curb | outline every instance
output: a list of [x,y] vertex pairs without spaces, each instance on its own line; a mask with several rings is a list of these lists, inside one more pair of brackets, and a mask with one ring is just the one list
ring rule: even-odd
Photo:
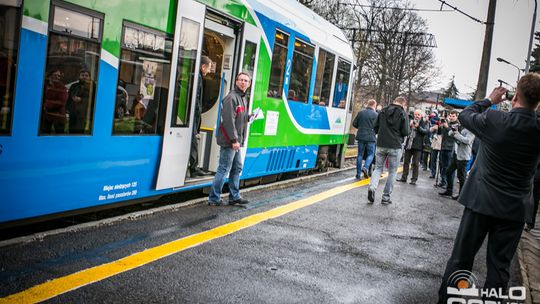
[[537,228],[530,231],[524,231],[521,238],[517,251],[517,256],[523,285],[528,292],[526,296],[525,304],[540,304],[540,229]]

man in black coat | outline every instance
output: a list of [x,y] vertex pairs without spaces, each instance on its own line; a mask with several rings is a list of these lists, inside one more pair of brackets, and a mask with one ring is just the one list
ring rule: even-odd
[[423,112],[420,110],[415,110],[414,115],[414,120],[410,122],[410,133],[406,140],[405,147],[403,169],[402,177],[396,181],[406,182],[409,172],[410,166],[412,169],[412,176],[410,184],[415,185],[418,178],[418,171],[421,154],[423,150],[424,138],[429,134],[429,122],[423,118]]
[[[373,160],[375,151],[376,135],[374,129],[374,125],[378,115],[375,110],[377,105],[376,100],[370,99],[367,103],[367,107],[362,111],[359,112],[353,122],[353,127],[357,128],[356,138],[358,142],[357,169],[356,178],[360,179],[362,173],[365,179],[369,177],[368,173],[369,167]],[[365,154],[367,153],[363,167],[362,164]]]
[[495,88],[488,98],[470,105],[460,114],[459,119],[462,125],[476,135],[481,141],[476,161],[464,185],[458,200],[465,208],[456,237],[451,257],[448,261],[439,293],[439,303],[447,303],[448,287],[456,288],[456,271],[471,271],[474,258],[485,238],[489,234],[487,246],[487,273],[484,289],[500,288],[505,292],[509,279],[509,267],[521,236],[528,211],[531,207],[533,177],[540,160],[540,118],[534,111],[540,101],[540,74],[530,73],[520,79],[516,93],[512,100],[513,109],[508,113],[489,109],[490,105],[500,103],[507,89],[501,87]]

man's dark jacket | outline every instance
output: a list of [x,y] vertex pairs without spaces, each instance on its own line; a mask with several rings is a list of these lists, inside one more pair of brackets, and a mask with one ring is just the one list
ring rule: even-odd
[[379,147],[395,149],[400,149],[403,142],[403,138],[409,134],[409,120],[407,115],[402,107],[396,104],[392,104],[382,109],[378,116],[374,126],[374,131],[378,134],[376,147]]
[[359,112],[353,122],[353,127],[357,128],[356,139],[360,142],[376,142],[376,135],[374,129],[374,125],[378,115],[372,108],[367,107],[367,108]]
[[[406,150],[415,150],[419,151],[423,150],[424,143],[425,141],[425,137],[428,137],[429,133],[429,121],[425,120],[422,118],[419,122],[419,126],[415,130],[411,128],[411,134],[409,134],[405,147]],[[412,143],[408,142],[412,139]],[[414,131],[414,137],[412,137],[413,133]]]
[[509,112],[504,112],[488,109],[492,105],[488,99],[472,104],[462,111],[459,117],[462,126],[474,133],[481,142],[476,160],[459,197],[458,201],[475,212],[493,217],[522,222],[527,220],[526,216],[531,207],[533,178],[536,169],[540,161],[540,117],[533,110],[521,108],[514,109]]
[[242,147],[246,136],[247,126],[249,118],[247,111],[247,103],[244,92],[236,87],[222,100],[221,122],[216,140],[218,145],[224,147],[231,147],[233,143],[239,142]]
[[[451,129],[451,128],[442,127],[441,125],[438,130],[438,134],[442,135],[441,146],[441,150],[445,150],[452,151],[454,150],[455,142],[456,142],[454,138],[448,134]],[[450,121],[449,123],[448,121],[449,125],[451,125]],[[456,123],[453,124],[457,124],[457,121]]]

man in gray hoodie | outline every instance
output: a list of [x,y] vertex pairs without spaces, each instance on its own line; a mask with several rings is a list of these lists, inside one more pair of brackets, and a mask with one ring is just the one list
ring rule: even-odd
[[239,177],[242,170],[243,164],[241,159],[240,148],[244,143],[246,136],[249,117],[247,110],[248,107],[245,95],[251,84],[251,79],[248,74],[241,72],[236,76],[235,87],[222,101],[221,120],[217,135],[217,143],[220,147],[220,153],[219,162],[217,170],[210,193],[208,203],[210,205],[221,205],[221,194],[225,179],[229,175],[229,205],[240,204],[248,204],[247,200],[241,198],[239,190]]
[[388,175],[383,194],[381,203],[385,205],[392,203],[390,196],[392,192],[397,173],[403,140],[403,138],[410,133],[408,117],[404,110],[407,103],[406,99],[400,96],[396,98],[392,104],[382,109],[378,116],[374,126],[374,131],[378,134],[376,148],[376,164],[368,190],[368,199],[369,203],[373,203],[375,199],[375,192],[379,183],[381,173],[387,159],[389,164]]

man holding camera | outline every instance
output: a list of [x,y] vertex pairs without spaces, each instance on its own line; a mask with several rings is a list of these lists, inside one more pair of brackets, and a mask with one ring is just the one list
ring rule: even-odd
[[[455,143],[454,152],[446,171],[446,178],[447,182],[446,191],[439,193],[439,195],[448,196],[452,197],[453,199],[457,199],[465,182],[466,176],[466,166],[471,157],[472,144],[474,140],[474,134],[458,124],[451,124],[450,127],[449,136],[454,138]],[[454,173],[457,169],[457,177],[459,181],[459,191],[457,196],[453,196],[453,189]]]
[[415,185],[418,178],[418,176],[420,157],[423,150],[424,139],[429,133],[429,122],[423,118],[423,112],[420,110],[415,110],[413,119],[410,123],[410,132],[407,138],[405,145],[404,160],[402,177],[396,181],[403,182],[407,182],[407,179],[409,171],[409,167],[412,167],[412,175],[410,184]]
[[457,119],[459,113],[455,109],[449,112],[447,117],[441,119],[441,122],[437,132],[442,137],[439,163],[440,169],[441,181],[438,185],[439,187],[446,188],[447,186],[447,169],[451,158],[454,151],[455,139],[454,137],[450,136],[451,127],[456,127],[458,123]]
[[446,303],[448,280],[456,271],[471,271],[476,254],[488,233],[487,250],[487,275],[484,285],[485,289],[500,289],[505,293],[509,279],[509,267],[519,242],[531,206],[533,178],[537,167],[540,162],[540,116],[534,112],[540,101],[540,74],[530,73],[521,78],[518,84],[516,93],[512,99],[512,111],[505,112],[489,109],[490,105],[500,103],[507,90],[502,87],[495,88],[488,98],[470,105],[461,113],[459,118],[462,125],[473,133],[481,141],[476,161],[463,187],[458,200],[465,207],[450,259],[448,261],[439,293],[439,303]]

